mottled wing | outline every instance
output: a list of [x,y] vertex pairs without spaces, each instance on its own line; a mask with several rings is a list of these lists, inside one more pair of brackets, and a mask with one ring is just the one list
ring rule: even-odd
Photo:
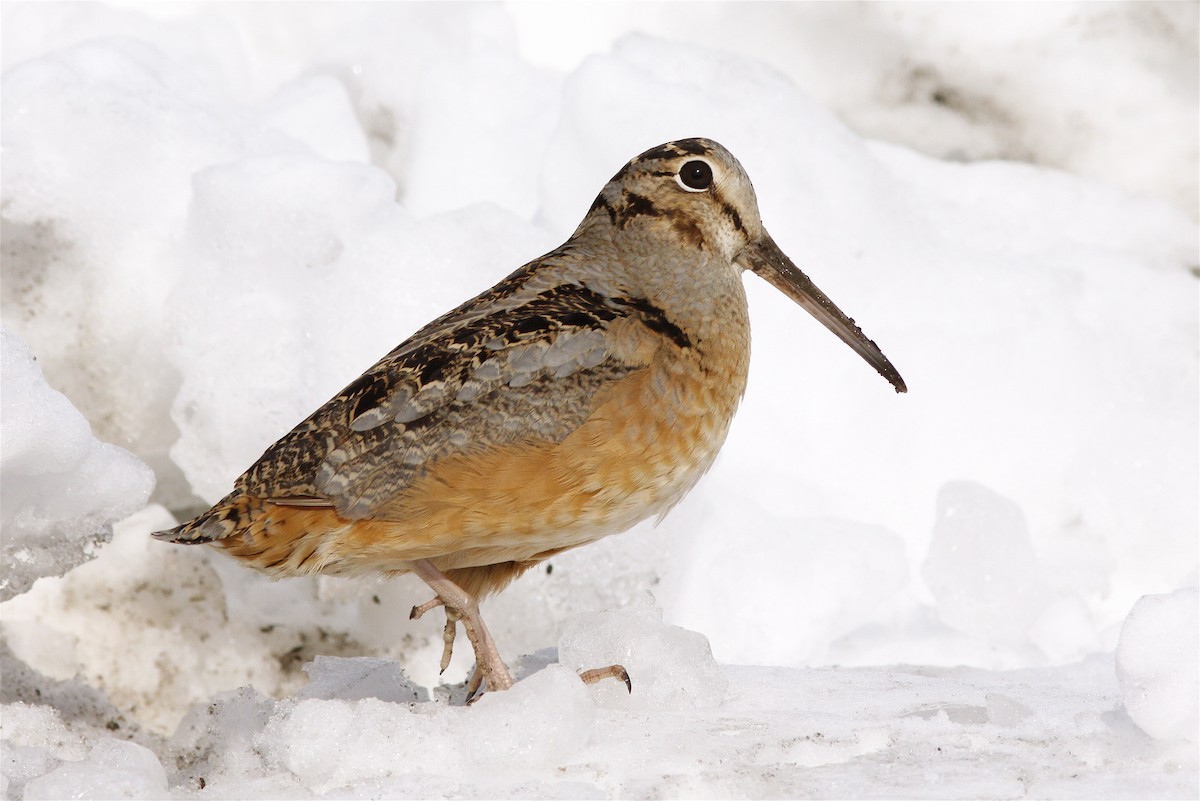
[[604,295],[577,284],[557,285],[539,292],[511,293],[503,284],[423,328],[265,452],[261,460],[241,477],[237,488],[250,495],[299,504],[329,502],[346,518],[363,519],[381,511],[440,457],[523,441],[561,441],[585,421],[598,390],[645,366],[644,361],[614,355],[609,338],[614,323],[632,318],[660,336],[674,329],[643,303]]

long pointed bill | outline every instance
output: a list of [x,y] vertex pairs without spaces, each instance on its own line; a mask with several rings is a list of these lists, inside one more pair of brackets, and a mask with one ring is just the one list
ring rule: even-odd
[[866,337],[852,319],[845,314],[787,257],[764,229],[760,238],[746,247],[738,257],[738,262],[769,282],[806,310],[854,350],[894,386],[898,393],[906,392],[906,386],[901,376],[875,343]]

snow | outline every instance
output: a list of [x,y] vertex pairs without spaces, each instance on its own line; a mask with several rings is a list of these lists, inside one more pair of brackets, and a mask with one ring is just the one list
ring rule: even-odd
[[[1186,4],[915,5],[585,6],[568,13],[544,4],[91,5],[9,4],[3,8],[3,283],[3,570],[0,794],[7,798],[92,797],[1194,797],[1200,790],[1196,711],[1200,505],[1196,165],[1196,9]],[[463,640],[442,677],[440,614],[409,622],[407,609],[429,597],[418,581],[269,580],[204,549],[166,546],[146,536],[216,500],[268,444],[423,323],[566,238],[605,180],[638,151],[693,134],[721,140],[747,167],[772,236],[884,349],[911,387],[902,397],[773,289],[748,277],[755,340],[749,389],[718,464],[667,519],[555,558],[485,605],[484,614],[519,683],[461,706],[472,653]],[[584,686],[573,673],[617,662],[630,670],[633,694],[615,679]]]
[[4,573],[0,581],[0,598],[5,600],[28,590],[39,577],[60,575],[94,555],[94,546],[112,536],[110,524],[145,505],[154,482],[150,469],[128,452],[94,438],[88,423],[63,394],[48,386],[27,345],[6,328],[0,328],[2,375],[0,418],[0,478],[3,482],[2,505],[3,547],[0,558]]
[[1180,3],[1143,3],[1133,6],[1064,3],[1030,4],[1017,13],[1001,4],[954,6],[913,3],[799,4],[785,11],[768,5],[705,4],[692,6],[684,17],[667,3],[645,5],[634,15],[614,4],[594,3],[560,7],[522,1],[510,4],[522,49],[534,64],[570,71],[628,30],[714,48],[768,63],[860,135],[895,142],[936,157],[959,161],[1012,159],[1053,166],[1173,202],[1196,216],[1200,209],[1194,178],[1200,143],[1181,132],[1197,129],[1195,50],[1198,18],[1195,9]]
[[1200,591],[1193,587],[1166,594],[1143,596],[1136,604],[1123,624],[1116,654],[1116,668],[1121,687],[1123,704],[1134,722],[1149,735],[1162,740],[1188,739],[1196,743],[1200,722],[1200,699],[1197,692],[1197,677],[1200,673]]
[[939,620],[958,631],[1009,645],[1025,642],[1034,623],[1046,607],[1048,593],[1038,571],[1029,569],[1038,562],[1020,507],[982,486],[963,482],[954,482],[941,487],[938,498],[938,514],[922,574],[935,600]]
[[63,798],[100,799],[122,798],[154,800],[162,798],[168,793],[168,783],[165,771],[155,755],[148,749],[134,743],[108,737],[95,742],[85,760],[65,762],[56,769],[25,784],[22,797],[30,801],[52,801]]
[[[902,537],[883,528],[842,519],[796,518],[783,515],[759,515],[753,549],[723,533],[740,528],[746,513],[735,508],[713,510],[709,524],[702,527],[689,545],[688,568],[671,592],[673,615],[681,625],[705,633],[712,642],[715,655],[722,662],[761,664],[804,664],[826,658],[833,640],[871,621],[876,610],[903,590],[910,580]],[[781,636],[776,612],[780,609],[805,610],[788,621],[785,636]]]
[[[452,796],[473,797],[594,798],[659,795],[678,797],[875,797],[897,788],[920,797],[1176,797],[1186,795],[1188,749],[1156,746],[1121,713],[1109,656],[1098,656],[1059,670],[987,671],[959,668],[807,668],[726,666],[721,669],[729,685],[720,703],[667,708],[648,697],[602,684],[586,687],[565,667],[553,664],[519,682],[510,693],[486,695],[472,707],[384,701],[371,696],[340,700],[295,697],[273,701],[249,689],[216,697],[190,714],[165,750],[177,798],[334,797],[421,798]],[[73,757],[26,789],[49,786],[80,763],[105,773],[114,788],[147,786],[161,772],[148,767],[141,775],[146,785],[118,785],[120,768],[136,763],[142,752],[114,753],[114,738],[99,735],[88,744],[53,719],[34,722],[29,706],[6,706],[5,721],[16,720],[8,748],[19,749],[22,767]],[[32,741],[35,723],[57,730],[63,745]]]
[[636,684],[638,689],[636,701],[621,680],[613,679],[597,684],[597,694],[603,692],[604,703],[619,709],[632,707],[672,710],[718,706],[726,693],[727,681],[713,657],[707,639],[699,633],[662,622],[662,610],[657,608],[652,595],[645,593],[623,609],[578,616],[571,620],[558,644],[558,660],[577,672],[619,664],[627,670],[631,685]]

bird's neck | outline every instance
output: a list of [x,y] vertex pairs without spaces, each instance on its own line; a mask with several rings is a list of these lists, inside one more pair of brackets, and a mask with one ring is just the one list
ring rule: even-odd
[[636,275],[632,276],[635,291],[664,313],[669,320],[687,335],[694,345],[706,358],[739,359],[748,358],[749,340],[749,317],[747,300],[740,270],[697,249],[678,257],[675,264],[642,263]]
[[563,258],[557,265],[566,272],[560,278],[577,281],[602,294],[644,301],[660,311],[667,320],[686,335],[703,360],[730,365],[735,381],[743,384],[749,356],[749,314],[741,269],[730,264],[720,255],[705,248],[684,246],[662,247],[653,237],[615,230],[603,220],[590,215],[563,249]]

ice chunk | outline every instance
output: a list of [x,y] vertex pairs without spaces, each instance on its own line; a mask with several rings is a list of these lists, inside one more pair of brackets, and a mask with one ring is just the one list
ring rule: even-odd
[[[408,707],[370,698],[358,701],[313,699],[283,703],[279,712],[256,740],[256,745],[270,760],[291,772],[305,785],[322,794],[365,780],[413,770],[422,763],[420,751],[431,742],[421,734],[421,726],[438,728],[437,717],[418,721]],[[452,762],[456,770],[466,767],[451,753],[442,756],[437,765],[425,765],[433,770]]]
[[86,738],[64,726],[60,711],[49,706],[14,703],[4,705],[0,717],[0,736],[10,745],[17,745],[35,749],[46,749],[55,759],[68,760],[83,760],[89,751]]
[[938,513],[931,544],[922,569],[922,575],[936,599],[938,617],[946,624],[960,631],[1011,646],[1023,643],[1030,627],[1042,611],[1046,601],[1046,592],[1038,574],[1038,562],[1021,509],[1013,502],[978,484],[969,482],[952,482],[943,486],[937,497]]
[[587,688],[572,669],[560,664],[550,665],[517,683],[507,692],[486,694],[455,721],[460,725],[455,733],[462,738],[470,761],[494,770],[509,768],[543,770],[563,764],[588,744],[596,719],[596,709]]
[[[3,798],[21,798],[25,784],[54,770],[66,760],[82,760],[89,751],[86,739],[65,726],[59,711],[49,706],[23,703],[9,703],[0,708],[0,738],[2,738],[3,764],[0,770],[6,780]],[[11,664],[6,664],[5,685],[11,681]]]
[[1170,593],[1143,596],[1133,607],[1123,625],[1115,656],[1122,701],[1129,715],[1140,728],[1156,739],[1197,741],[1200,737],[1200,713],[1198,709],[1198,677],[1200,673],[1200,590],[1191,586]]
[[561,665],[551,665],[504,692],[486,694],[470,708],[433,704],[397,704],[370,698],[354,701],[313,699],[285,702],[256,741],[269,759],[287,769],[303,783],[321,793],[397,776],[468,776],[473,771],[543,770],[560,764],[588,742],[595,721],[595,709],[588,692],[578,676]]
[[69,798],[82,799],[111,799],[115,798],[156,800],[167,797],[168,785],[165,770],[155,755],[148,749],[134,743],[105,736],[94,743],[86,760],[67,762],[47,774],[26,783],[23,798],[29,801]]
[[111,537],[111,523],[141,508],[147,501],[155,479],[147,466],[123,449],[97,440],[83,417],[62,394],[49,387],[25,342],[5,329],[0,329],[0,350],[2,354],[2,388],[0,392],[0,466],[3,538],[0,601],[25,591],[41,576],[60,575],[93,555],[95,545]]
[[57,759],[46,749],[12,744],[5,741],[3,745],[3,769],[0,773],[0,798],[23,798],[24,786],[29,780],[48,774],[61,764],[61,760]]
[[579,616],[570,621],[559,642],[560,661],[578,672],[618,664],[626,668],[632,683],[632,693],[617,679],[606,679],[594,685],[606,704],[661,709],[713,706],[721,702],[728,684],[712,654],[708,641],[703,634],[665,623],[653,596],[646,592],[629,607]]

